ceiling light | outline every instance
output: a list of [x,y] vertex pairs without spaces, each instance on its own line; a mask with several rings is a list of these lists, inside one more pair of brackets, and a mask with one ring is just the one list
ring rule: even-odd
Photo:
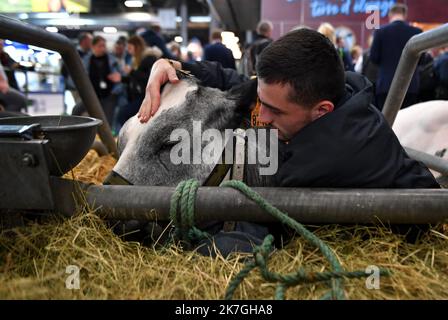
[[108,33],[117,33],[117,28],[113,27],[104,27],[103,30],[103,32]]
[[209,16],[191,16],[189,20],[193,23],[210,23],[211,21],[211,17]]
[[143,2],[138,0],[128,0],[124,2],[124,3],[126,7],[135,8],[139,8],[143,7]]
[[45,28],[48,32],[57,33],[59,31],[57,27],[49,26]]

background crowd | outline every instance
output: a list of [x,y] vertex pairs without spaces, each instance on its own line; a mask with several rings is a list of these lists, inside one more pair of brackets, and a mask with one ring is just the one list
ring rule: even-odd
[[[272,41],[273,24],[268,21],[261,21],[258,25],[254,41],[241,47],[242,55],[239,59],[235,59],[234,54],[223,42],[223,30],[218,29],[210,30],[210,42],[203,47],[198,39],[192,39],[186,51],[175,41],[167,42],[160,27],[156,25],[148,29],[134,33],[128,37],[120,36],[112,46],[104,37],[84,32],[79,35],[77,42],[77,49],[108,120],[116,134],[125,121],[136,113],[144,98],[146,85],[152,66],[157,59],[165,58],[188,62],[200,60],[214,61],[226,68],[232,68],[248,77],[256,76],[255,68],[258,56]],[[369,41],[369,47],[364,49],[356,43],[349,48],[344,39],[330,23],[322,23],[316,30],[326,36],[333,42],[339,53],[345,70],[363,74],[374,84],[376,101],[376,106],[381,110],[384,104],[405,45],[411,37],[423,31],[412,26],[406,21],[408,7],[398,3],[389,11],[389,23],[376,31]],[[407,107],[416,103],[432,100],[448,100],[448,46],[430,50],[422,54],[402,107]],[[19,112],[27,113],[27,101],[16,81],[14,73],[20,66],[3,49],[3,40],[0,40],[0,111]],[[67,69],[62,65],[61,72],[65,82],[65,89],[71,92],[76,104],[72,111],[73,115],[84,115],[86,111]],[[295,28],[308,28],[305,26],[299,26]]]

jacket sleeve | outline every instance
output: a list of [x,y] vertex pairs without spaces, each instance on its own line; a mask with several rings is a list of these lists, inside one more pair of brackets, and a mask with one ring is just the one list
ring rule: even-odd
[[113,55],[109,54],[109,60],[110,72],[113,73],[117,72],[121,74],[123,74],[123,71],[118,62],[118,61]]
[[[110,53],[109,56],[109,60],[110,72],[113,73],[117,72],[121,74],[122,76],[123,72],[118,62],[115,57],[113,57]],[[117,83],[114,83],[113,85],[111,94],[119,95],[123,93],[124,91],[124,87],[122,82],[121,81]]]
[[221,90],[228,90],[234,86],[242,83],[248,80],[247,77],[238,74],[236,70],[233,69],[223,68],[220,63],[207,61],[202,62],[188,63],[182,63],[182,69],[189,71],[200,80],[202,85],[209,87],[217,88]]
[[381,35],[379,30],[377,30],[374,35],[374,37],[372,45],[370,51],[370,59],[374,64],[379,65],[381,61],[380,62],[381,43]]
[[135,79],[140,82],[147,82],[150,74],[151,73],[151,69],[153,65],[157,59],[155,56],[146,56],[141,62],[137,70],[132,71],[132,74]]

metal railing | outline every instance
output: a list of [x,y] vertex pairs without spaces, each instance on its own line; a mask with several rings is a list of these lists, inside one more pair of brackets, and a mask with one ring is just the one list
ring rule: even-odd
[[[383,108],[383,113],[391,128],[401,107],[422,53],[429,49],[442,46],[448,44],[448,23],[438,28],[417,35],[411,38],[406,45],[402,54]],[[405,147],[409,155],[416,160],[423,162],[426,166],[445,175],[448,175],[448,161],[442,159],[432,155]]]
[[409,40],[404,49],[402,54],[383,108],[383,113],[391,128],[401,107],[415,71],[421,54],[425,51],[429,49],[442,46],[448,44],[448,23],[442,26],[437,28],[414,36]]
[[51,33],[43,29],[0,14],[0,38],[2,38],[33,45],[58,52],[62,57],[65,64],[71,76],[83,102],[90,116],[100,119],[104,122],[99,128],[99,134],[101,139],[112,154],[117,157],[118,156],[117,147],[103,110],[89,78],[86,72],[81,59],[76,49],[69,39],[61,34]]
[[[412,224],[437,223],[448,219],[448,190],[443,189],[318,189],[273,188],[252,188],[274,206],[287,213],[292,218],[303,223],[371,223]],[[81,189],[85,191],[85,197],[82,198],[81,203],[85,201],[101,216],[106,219],[154,221],[170,221],[171,198],[177,187],[158,186],[88,185],[80,183],[75,184],[67,180],[51,177],[50,183],[57,212],[70,216],[77,212],[73,195],[78,194]],[[195,201],[195,221],[237,221],[274,222],[276,218],[267,213],[264,209],[238,191],[231,188],[199,187]]]

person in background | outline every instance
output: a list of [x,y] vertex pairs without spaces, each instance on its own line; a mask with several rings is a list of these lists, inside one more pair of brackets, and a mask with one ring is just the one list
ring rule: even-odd
[[168,43],[167,46],[170,51],[175,58],[175,59],[179,61],[183,60],[182,57],[181,48],[179,44],[180,43],[174,42],[176,41],[172,41]]
[[1,64],[0,65],[0,111],[4,112],[4,111],[17,113],[18,112],[27,112],[27,101],[25,96],[20,92],[15,89],[10,87],[8,81],[7,75],[5,73]]
[[368,39],[368,43],[369,47],[368,49],[364,51],[362,59],[362,67],[361,74],[368,78],[372,84],[374,84],[375,89],[375,85],[378,74],[378,66],[371,61],[370,58],[370,48],[372,44],[373,40],[373,36],[371,34]]
[[[65,90],[68,90],[71,94],[76,104],[80,104],[82,100],[81,99],[78,91],[77,90],[72,78],[70,77],[69,72],[65,64],[62,62],[61,71],[61,75],[63,76],[65,84]],[[78,37],[77,51],[81,59],[87,54],[91,51],[93,37],[91,33],[87,32],[82,32]]]
[[122,78],[127,85],[127,89],[128,103],[125,107],[121,106],[118,108],[117,119],[117,125],[116,130],[118,131],[125,122],[131,117],[137,113],[145,95],[145,91],[147,80],[149,77],[154,62],[162,56],[162,51],[155,46],[151,48],[147,47],[143,38],[135,35],[130,37],[127,43],[129,52],[132,57],[131,69],[127,77]]
[[[117,103],[118,96],[122,93],[123,89],[121,82],[121,72],[122,72],[116,59],[113,55],[107,52],[106,41],[102,36],[95,36],[92,41],[92,51],[84,56],[83,62],[93,86],[94,90],[98,97],[110,126],[113,127],[114,114]],[[85,106],[78,104],[73,111],[73,115],[81,115],[85,110]]]
[[339,37],[337,39],[334,27],[329,23],[326,22],[321,24],[317,30],[320,33],[327,37],[333,44],[337,50],[346,71],[354,71],[353,68],[352,62],[350,56],[348,52],[344,47],[343,39]]
[[218,29],[214,29],[211,34],[211,43],[204,47],[203,60],[210,61],[214,61],[218,62],[225,68],[236,69],[235,59],[234,59],[232,51],[225,46],[222,42],[222,35],[221,37],[222,30]]
[[0,63],[0,93],[2,93],[4,94],[8,92],[10,87],[9,86],[8,80],[3,68],[3,67]]
[[350,51],[351,56],[354,67],[354,71],[360,73],[362,72],[363,53],[363,49],[358,45],[355,45]]
[[344,38],[338,36],[337,38],[336,36],[336,47],[341,58],[343,62],[345,71],[354,71],[354,63],[353,63],[351,55],[345,46],[345,43]]
[[[132,58],[131,54],[127,51],[127,40],[125,36],[120,36],[116,41],[114,45],[113,54],[117,61],[121,72],[122,79],[128,75],[132,68]],[[129,102],[128,92],[127,87],[128,84],[122,80],[123,89],[121,93],[117,97],[117,104],[113,122],[114,132],[118,133],[121,126],[118,119],[118,115],[122,109],[124,109],[128,106]]]
[[187,54],[185,60],[188,61],[201,61],[203,57],[203,47],[201,42],[199,38],[195,37],[192,37],[189,41],[186,50],[187,50]]
[[[374,37],[370,53],[370,58],[373,63],[377,64],[379,68],[378,77],[376,83],[376,103],[379,110],[382,110],[400,59],[401,55],[406,44],[413,36],[422,32],[422,30],[409,25],[406,20],[408,8],[405,4],[397,3],[389,11],[389,23],[376,31]],[[419,73],[415,72],[401,108],[405,108],[416,103],[417,101],[419,89]]]
[[91,51],[93,37],[91,33],[87,32],[82,32],[78,37],[78,41],[77,50],[81,58],[83,58],[85,55]]
[[272,38],[273,26],[272,22],[267,20],[263,20],[258,23],[257,28],[257,33],[255,41],[248,46],[245,50],[242,60],[243,61],[242,72],[244,74],[248,77],[254,76],[256,73],[256,66],[257,60],[262,51],[273,41]]
[[436,86],[436,99],[448,100],[448,47],[445,47],[440,51],[440,55],[435,59],[434,64],[434,72],[437,85]]
[[437,82],[436,77],[434,70],[434,59],[430,52],[422,52],[420,59],[419,64],[417,68],[419,75],[419,87],[417,101],[419,103],[428,101],[435,100]]
[[156,46],[162,51],[163,57],[164,58],[172,59],[176,59],[175,57],[170,51],[167,47],[166,42],[164,38],[161,33],[161,29],[159,25],[153,25],[152,27],[141,34],[141,36],[145,41],[147,46],[151,47]]
[[19,64],[13,59],[12,59],[8,53],[4,51],[4,40],[0,38],[0,61],[8,80],[9,86],[12,88],[20,91],[15,77],[15,73],[14,70],[18,68]]
[[126,41],[127,43],[126,37],[122,36],[115,42],[113,54],[117,60],[120,67],[123,72],[124,76],[125,75],[129,73],[131,69],[131,65],[132,57],[128,51],[126,47]]
[[330,23],[324,22],[318,27],[317,31],[325,36],[335,45],[336,41],[335,29],[334,28]]

